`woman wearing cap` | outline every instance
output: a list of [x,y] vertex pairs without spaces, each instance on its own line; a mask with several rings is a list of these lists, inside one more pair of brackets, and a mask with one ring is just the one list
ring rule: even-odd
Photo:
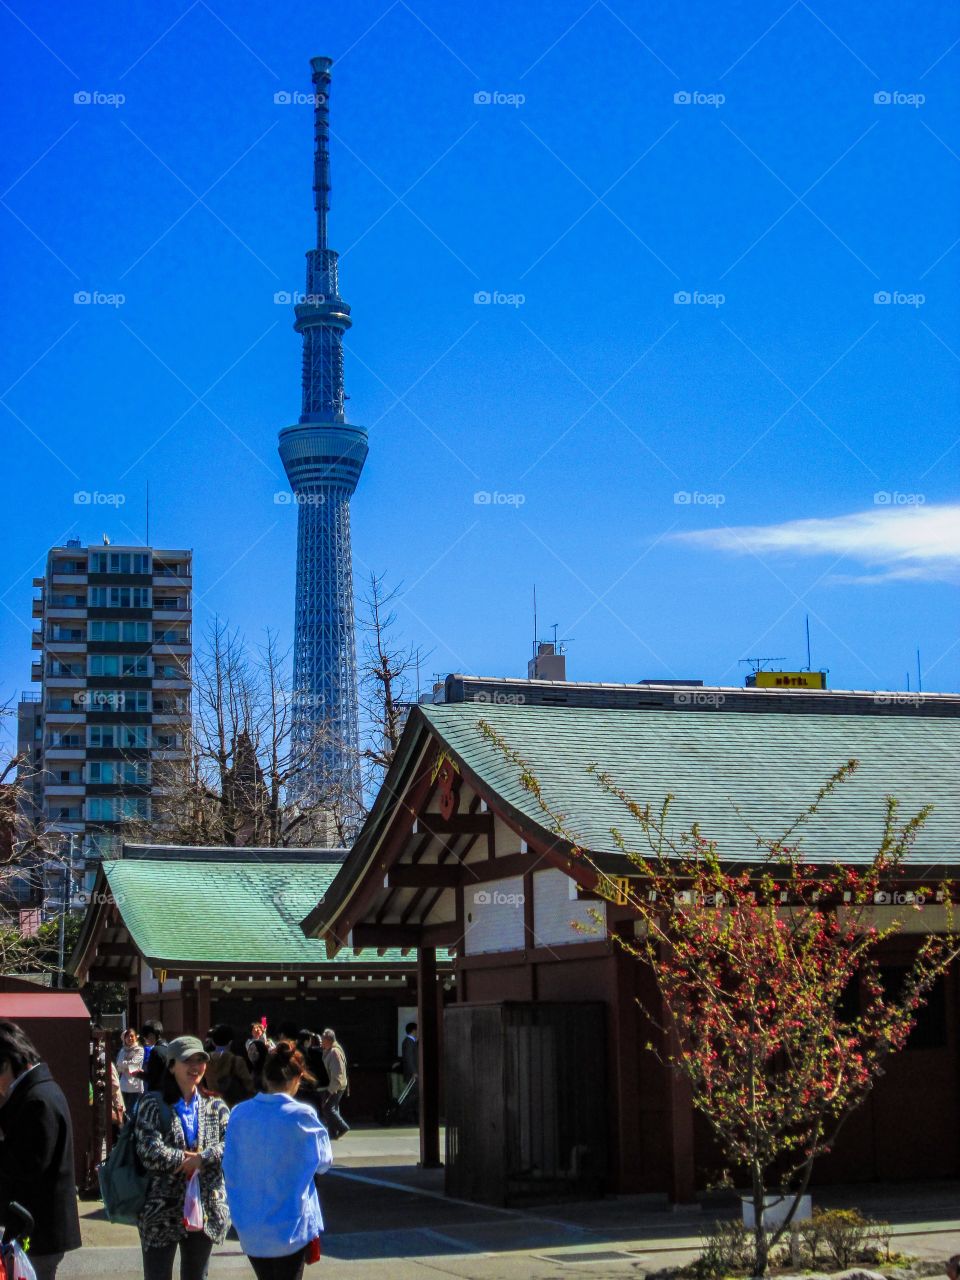
[[233,1109],[224,1150],[223,1167],[231,1213],[243,1249],[259,1280],[301,1280],[311,1247],[316,1251],[323,1223],[314,1177],[327,1171],[333,1162],[328,1134],[313,1108],[295,1099],[302,1082],[312,1082],[302,1054],[290,1043],[282,1040],[266,1059],[263,1071],[264,1092]]
[[[152,1175],[138,1224],[141,1240],[144,1280],[172,1280],[173,1264],[180,1248],[180,1280],[205,1280],[213,1244],[224,1241],[229,1221],[221,1162],[229,1110],[222,1100],[202,1093],[199,1087],[210,1059],[199,1038],[183,1035],[157,1050],[165,1057],[166,1067],[157,1092],[146,1093],[138,1109],[136,1127],[137,1153],[145,1169]],[[188,1178],[198,1171],[203,1222],[203,1229],[188,1231],[184,1225],[184,1207]]]

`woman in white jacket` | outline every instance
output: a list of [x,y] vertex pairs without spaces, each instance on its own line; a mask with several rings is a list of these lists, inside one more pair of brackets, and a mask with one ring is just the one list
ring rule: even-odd
[[144,1051],[138,1040],[137,1032],[129,1026],[123,1033],[122,1044],[116,1059],[116,1067],[120,1082],[120,1090],[123,1100],[125,1110],[128,1114],[144,1092],[143,1068],[144,1060]]
[[223,1161],[229,1209],[242,1246],[259,1280],[301,1280],[310,1249],[317,1248],[323,1223],[314,1177],[329,1170],[333,1160],[328,1134],[313,1108],[295,1099],[301,1082],[313,1083],[302,1056],[290,1042],[280,1041],[267,1058],[263,1070],[263,1092],[233,1108],[227,1133]]

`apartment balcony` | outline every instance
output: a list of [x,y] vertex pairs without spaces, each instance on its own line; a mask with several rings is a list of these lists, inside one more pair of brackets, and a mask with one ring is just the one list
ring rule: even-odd
[[33,587],[42,589],[45,585],[45,579],[43,576],[33,577],[32,583]]
[[44,756],[45,762],[48,766],[55,761],[85,760],[86,750],[82,745],[74,747],[66,747],[51,744],[45,747]]
[[43,601],[42,597],[38,598],[34,597],[32,601],[32,607],[31,616],[38,619],[43,617]]
[[59,672],[55,674],[47,669],[47,687],[51,689],[78,689],[85,684],[85,672],[79,671],[69,674]]
[[73,586],[79,586],[86,587],[87,583],[87,578],[86,574],[67,573],[59,572],[55,570],[51,576],[50,581],[52,585]]
[[33,662],[31,665],[31,681],[38,682],[42,681],[43,673],[43,666],[42,662]]
[[34,630],[31,634],[31,648],[35,650],[42,650],[44,646],[44,643],[42,630]]
[[63,640],[52,637],[47,641],[47,650],[55,656],[62,654],[70,655],[73,654],[84,654],[87,650],[87,645],[81,640]]
[[46,801],[51,809],[56,810],[61,807],[68,807],[61,803],[59,797],[67,799],[85,796],[86,792],[85,786],[81,783],[75,784],[47,783],[45,790]]

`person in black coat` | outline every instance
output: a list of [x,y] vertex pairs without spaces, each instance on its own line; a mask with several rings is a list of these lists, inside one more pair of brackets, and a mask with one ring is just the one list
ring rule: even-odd
[[0,1219],[11,1200],[21,1203],[34,1217],[29,1256],[39,1280],[54,1280],[64,1253],[81,1247],[71,1121],[65,1096],[32,1043],[17,1024],[0,1019]]

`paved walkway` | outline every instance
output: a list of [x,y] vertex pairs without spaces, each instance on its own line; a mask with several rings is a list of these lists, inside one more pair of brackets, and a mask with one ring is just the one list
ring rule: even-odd
[[[467,1280],[553,1280],[578,1273],[599,1280],[629,1277],[692,1260],[699,1250],[701,1233],[717,1218],[733,1217],[736,1208],[730,1199],[673,1210],[662,1197],[614,1197],[601,1201],[545,1206],[523,1211],[486,1207],[444,1197],[442,1172],[417,1169],[418,1142],[415,1130],[393,1130],[355,1130],[335,1146],[336,1164],[323,1181],[323,1203],[327,1227],[322,1264],[305,1273],[314,1280],[336,1276],[337,1280],[432,1280],[441,1275]],[[814,1194],[817,1205],[854,1207],[892,1222],[899,1251],[938,1260],[960,1251],[960,1182],[820,1189]],[[79,1277],[118,1277],[135,1280],[141,1273],[137,1231],[105,1223],[98,1202],[84,1204],[84,1249],[68,1256],[59,1272],[63,1280]],[[253,1276],[235,1239],[217,1249],[210,1270],[211,1280]]]

